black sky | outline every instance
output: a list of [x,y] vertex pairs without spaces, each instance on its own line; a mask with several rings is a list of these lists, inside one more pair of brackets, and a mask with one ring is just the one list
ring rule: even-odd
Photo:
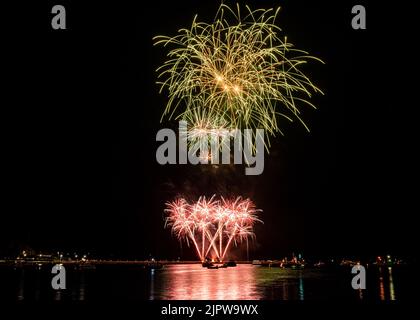
[[[326,64],[307,68],[315,82],[326,94],[315,98],[318,111],[306,109],[303,116],[313,132],[309,134],[298,124],[283,123],[285,136],[275,138],[270,155],[266,155],[264,174],[257,177],[245,177],[242,167],[231,173],[228,168],[210,173],[202,173],[206,168],[190,166],[159,166],[155,159],[157,130],[172,124],[158,122],[165,103],[165,96],[158,93],[155,70],[164,60],[165,49],[152,46],[152,37],[159,34],[174,35],[179,28],[189,26],[196,12],[201,20],[210,21],[218,8],[218,1],[155,1],[148,3],[141,1],[87,4],[65,3],[69,30],[55,31],[50,28],[52,3],[26,7],[23,14],[32,16],[28,27],[9,27],[10,42],[5,63],[11,70],[8,85],[12,96],[3,118],[5,131],[5,195],[0,252],[7,254],[26,246],[39,250],[84,250],[100,255],[141,258],[151,255],[163,258],[175,258],[181,254],[178,244],[163,227],[163,204],[179,192],[210,195],[221,190],[252,197],[263,212],[264,225],[257,226],[257,240],[252,257],[278,257],[300,251],[307,255],[340,255],[413,254],[415,232],[414,181],[415,160],[412,156],[415,146],[409,123],[414,107],[414,83],[407,76],[413,72],[415,61],[410,41],[414,41],[413,30],[406,27],[411,22],[402,15],[410,8],[395,5],[391,14],[388,7],[379,3],[347,1],[332,4],[325,1],[268,0],[246,1],[252,8],[282,6],[278,23],[291,42],[324,60]],[[351,25],[351,7],[356,4],[365,4],[367,11],[367,30],[352,30]],[[188,259],[192,255],[184,246],[183,257]]]

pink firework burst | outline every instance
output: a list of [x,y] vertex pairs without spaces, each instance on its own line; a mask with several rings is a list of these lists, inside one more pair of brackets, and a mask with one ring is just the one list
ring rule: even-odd
[[196,203],[189,203],[183,198],[178,198],[171,202],[167,202],[165,212],[167,215],[165,223],[165,227],[170,227],[173,233],[181,240],[185,240],[188,245],[192,242],[199,258],[203,262],[210,252],[222,262],[232,244],[237,245],[245,241],[248,244],[249,239],[255,238],[253,227],[256,222],[263,222],[258,218],[258,214],[261,210],[257,209],[251,200],[240,197],[230,200],[222,197],[218,200],[215,195],[208,199],[204,196],[200,197]]

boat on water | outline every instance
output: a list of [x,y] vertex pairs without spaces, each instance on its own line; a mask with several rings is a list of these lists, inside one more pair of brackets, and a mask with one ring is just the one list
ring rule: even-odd
[[203,262],[202,263],[202,267],[207,267],[207,268],[215,265],[214,264],[212,261],[207,261],[207,260]]
[[274,261],[271,260],[262,260],[259,265],[262,267],[270,267],[272,262]]
[[304,267],[304,263],[298,262],[286,262],[288,263],[283,263],[282,266],[283,268],[298,269],[303,269]]
[[269,266],[272,267],[283,267],[283,263],[281,261],[275,260],[271,262]]
[[237,265],[235,261],[234,260],[230,260],[222,265],[225,265],[223,266],[230,267],[236,267]]
[[206,261],[202,262],[202,267],[205,267],[209,269],[216,269],[221,268],[236,267],[237,265],[237,263],[233,260],[229,260],[229,261],[222,264],[216,264],[212,261]]

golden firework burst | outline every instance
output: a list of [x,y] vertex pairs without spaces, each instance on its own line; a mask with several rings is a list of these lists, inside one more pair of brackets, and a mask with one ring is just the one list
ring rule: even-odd
[[221,4],[215,18],[212,23],[199,22],[196,15],[190,29],[180,29],[176,36],[155,36],[155,45],[171,46],[167,61],[157,69],[159,79],[160,92],[166,90],[169,99],[162,116],[186,121],[198,134],[203,127],[211,132],[218,132],[222,129],[264,129],[267,137],[282,133],[278,119],[283,117],[291,121],[297,119],[309,130],[301,117],[300,107],[305,104],[315,108],[309,100],[314,92],[322,93],[302,71],[301,66],[311,61],[322,61],[304,51],[295,48],[287,39],[276,24],[276,18],[280,9],[262,9],[252,10],[246,5],[246,14],[242,15],[238,4],[235,11],[225,4]]

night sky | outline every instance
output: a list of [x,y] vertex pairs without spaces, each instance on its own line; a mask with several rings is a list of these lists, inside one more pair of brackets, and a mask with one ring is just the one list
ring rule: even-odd
[[[251,258],[278,258],[300,252],[306,256],[375,255],[381,254],[412,255],[418,226],[414,222],[418,209],[414,206],[416,185],[414,171],[416,160],[412,155],[416,148],[412,125],[416,81],[411,79],[417,54],[410,42],[415,30],[406,27],[411,21],[402,18],[401,11],[411,11],[405,6],[394,6],[391,14],[388,6],[364,1],[340,1],[334,4],[323,1],[270,0],[246,1],[253,8],[283,7],[277,21],[290,42],[325,61],[326,65],[316,64],[305,69],[326,95],[313,99],[319,110],[304,109],[303,117],[311,129],[310,135],[299,123],[280,123],[286,135],[273,138],[270,154],[265,156],[265,170],[261,176],[245,176],[241,166],[212,170],[207,166],[177,165],[159,166],[154,157],[160,143],[155,141],[156,132],[163,127],[175,127],[175,123],[159,122],[167,97],[158,93],[155,70],[165,59],[166,49],[152,46],[154,35],[174,35],[180,27],[189,27],[195,14],[202,20],[210,23],[219,5],[219,1],[154,1],[147,3],[140,1],[89,4],[65,3],[69,30],[55,31],[50,28],[51,8],[56,3],[32,4],[20,12],[31,20],[8,29],[11,43],[6,50],[7,93],[12,95],[3,112],[4,206],[2,211],[0,255],[13,254],[23,247],[43,250],[86,251],[99,256],[133,258],[193,258],[193,250],[183,247],[164,229],[163,211],[165,202],[180,194],[196,195],[233,194],[251,197],[263,212],[261,216],[264,223],[256,228],[257,239],[251,251]],[[351,7],[356,4],[365,4],[367,12],[367,30],[352,30],[351,25]]]

